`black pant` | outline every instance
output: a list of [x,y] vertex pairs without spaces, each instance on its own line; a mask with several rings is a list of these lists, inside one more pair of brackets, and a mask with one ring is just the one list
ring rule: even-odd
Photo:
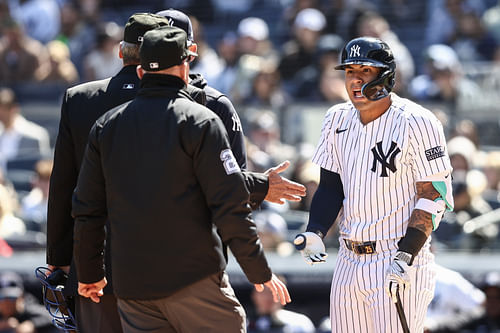
[[75,300],[76,318],[78,330],[79,333],[123,333],[120,318],[118,312],[116,297],[111,294],[105,294],[100,299],[100,303],[95,303],[89,298],[77,296]]

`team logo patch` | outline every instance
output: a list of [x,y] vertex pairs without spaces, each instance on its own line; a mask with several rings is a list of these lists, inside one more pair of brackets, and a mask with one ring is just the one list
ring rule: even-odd
[[134,89],[134,84],[132,83],[127,83],[123,85],[122,88],[122,89],[126,89],[131,90],[129,89]]
[[435,147],[434,147],[425,151],[425,154],[428,161],[443,157],[445,155],[445,151],[443,146],[437,146]]
[[374,157],[373,164],[371,170],[372,172],[376,172],[377,166],[378,161],[381,165],[382,169],[381,172],[380,177],[388,177],[387,170],[388,168],[391,172],[395,173],[397,169],[395,165],[395,158],[401,151],[396,142],[392,141],[391,145],[387,153],[384,153],[382,146],[382,141],[375,144],[377,145],[371,149]]
[[159,63],[157,62],[151,62],[150,64],[149,62],[149,66],[152,70],[153,69],[159,68]]
[[222,151],[221,150],[220,158],[223,163],[223,165],[228,176],[229,175],[238,172],[242,171],[241,170],[231,150],[232,149],[226,149]]

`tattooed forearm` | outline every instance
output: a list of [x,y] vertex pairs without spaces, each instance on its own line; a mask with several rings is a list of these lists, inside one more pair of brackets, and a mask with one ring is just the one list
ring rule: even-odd
[[418,229],[423,232],[428,236],[431,234],[433,227],[431,215],[430,213],[418,209],[414,209],[411,215],[409,222],[408,227],[412,227]]
[[[425,211],[414,209],[410,217],[408,227],[416,228],[423,232],[428,236],[430,235],[433,229],[432,218],[431,214]],[[417,199],[424,198],[431,200],[434,200],[440,196],[434,187],[431,182],[416,182],[417,194]]]

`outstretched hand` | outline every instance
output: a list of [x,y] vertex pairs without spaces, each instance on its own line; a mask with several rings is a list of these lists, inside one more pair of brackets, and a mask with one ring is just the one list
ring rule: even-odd
[[265,286],[271,290],[273,297],[274,302],[279,302],[283,305],[292,302],[287,288],[285,284],[280,280],[278,278],[275,274],[272,274],[271,280],[268,281],[263,284],[254,284],[256,291],[260,292],[264,291]]
[[296,201],[301,201],[302,197],[306,195],[306,189],[304,185],[291,181],[286,178],[281,176],[280,173],[286,170],[290,165],[290,161],[285,161],[274,167],[267,170],[264,174],[268,176],[269,182],[269,187],[268,192],[265,198],[266,201],[279,204],[283,204],[286,202],[283,200]]

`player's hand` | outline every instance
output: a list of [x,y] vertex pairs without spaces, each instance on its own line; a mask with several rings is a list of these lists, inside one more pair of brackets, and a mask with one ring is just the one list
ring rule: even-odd
[[79,282],[78,285],[78,292],[81,296],[89,298],[96,303],[100,303],[100,298],[103,294],[103,288],[107,285],[107,281],[106,278],[104,278],[98,282],[87,284]]
[[306,195],[306,189],[304,185],[291,181],[284,177],[279,174],[284,171],[289,167],[290,163],[289,161],[285,161],[275,167],[268,169],[264,174],[268,176],[269,186],[267,194],[265,198],[266,201],[279,204],[283,204],[286,202],[283,200],[296,201],[300,201],[302,197]]
[[272,274],[272,278],[268,281],[263,284],[254,284],[256,291],[260,292],[264,291],[264,288],[267,287],[271,290],[273,297],[274,302],[278,303],[279,301],[283,306],[291,302],[291,298],[289,294],[288,290],[285,284],[274,275],[276,274]]
[[294,244],[296,249],[300,251],[304,259],[307,263],[311,265],[319,263],[325,263],[328,255],[326,252],[324,244],[322,240],[316,233],[310,232],[303,232],[305,233],[298,234],[294,240]]
[[385,290],[387,294],[391,297],[393,302],[396,303],[397,299],[396,294],[398,289],[403,290],[406,288],[410,287],[410,272],[415,268],[409,265],[412,255],[408,253],[401,251],[397,251],[395,255],[392,259],[389,267],[386,273],[385,286]]

